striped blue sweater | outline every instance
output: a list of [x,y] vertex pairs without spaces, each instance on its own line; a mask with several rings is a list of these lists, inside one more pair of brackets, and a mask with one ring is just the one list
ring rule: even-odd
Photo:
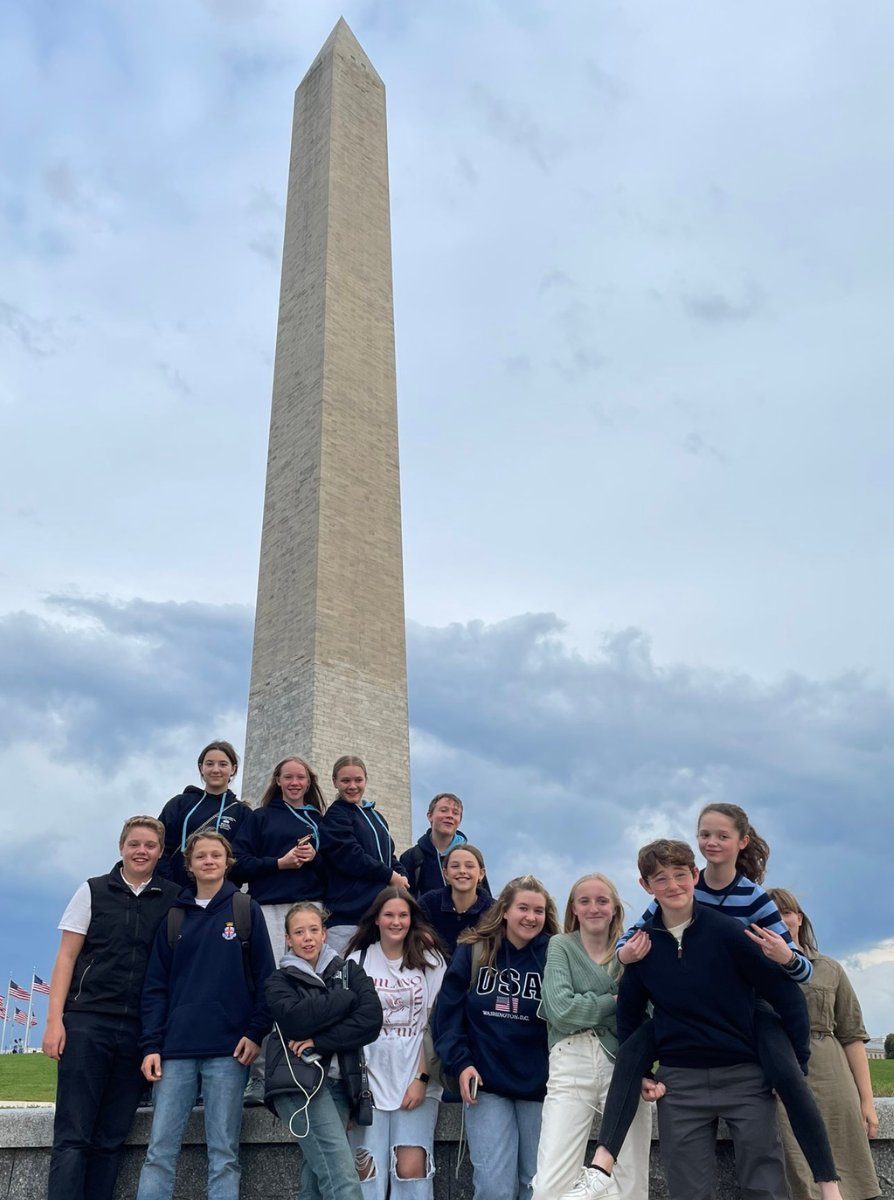
[[[753,924],[777,933],[791,946],[795,959],[782,968],[795,982],[804,983],[810,979],[813,969],[811,961],[794,946],[790,934],[775,905],[760,886],[740,873],[729,887],[721,889],[713,889],[706,885],[702,868],[694,892],[695,898],[698,902],[715,908],[726,915],[738,920],[747,927]],[[652,919],[658,910],[658,903],[653,899],[641,917],[618,941],[618,951],[636,930]]]

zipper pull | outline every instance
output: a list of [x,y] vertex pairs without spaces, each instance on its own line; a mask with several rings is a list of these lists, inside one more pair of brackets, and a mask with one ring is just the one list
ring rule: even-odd
[[683,954],[682,941],[678,942],[677,955],[678,960],[682,959]]

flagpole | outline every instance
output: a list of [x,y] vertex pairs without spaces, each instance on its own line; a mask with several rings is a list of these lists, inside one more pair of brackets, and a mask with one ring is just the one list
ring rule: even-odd
[[10,975],[8,982],[6,1003],[5,1006],[5,1015],[3,1025],[2,1037],[0,1035],[0,1054],[4,1053],[6,1040],[7,1026],[9,1019],[9,1012],[11,1004],[11,998],[9,994],[9,986],[12,981]]
[[26,1030],[24,1042],[24,1052],[28,1051],[31,1029],[31,1020],[33,1004],[33,1000],[34,990],[33,992],[35,970],[33,970],[30,988],[26,1024]]

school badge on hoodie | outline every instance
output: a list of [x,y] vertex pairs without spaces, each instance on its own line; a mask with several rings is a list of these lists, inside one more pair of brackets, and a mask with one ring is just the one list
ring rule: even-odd
[[237,935],[234,923],[233,921],[226,921],[222,936],[226,940],[233,940]]

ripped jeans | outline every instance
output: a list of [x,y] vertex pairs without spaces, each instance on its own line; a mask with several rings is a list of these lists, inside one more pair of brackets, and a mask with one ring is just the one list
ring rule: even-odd
[[[432,1200],[434,1167],[433,1152],[434,1131],[439,1108],[437,1099],[427,1098],[418,1108],[411,1110],[373,1110],[373,1125],[366,1127],[353,1126],[347,1135],[356,1161],[362,1164],[365,1151],[373,1161],[371,1177],[360,1180],[364,1200],[384,1200],[389,1190],[389,1176],[391,1200]],[[425,1178],[400,1179],[397,1174],[396,1147],[422,1147],[426,1160]]]

